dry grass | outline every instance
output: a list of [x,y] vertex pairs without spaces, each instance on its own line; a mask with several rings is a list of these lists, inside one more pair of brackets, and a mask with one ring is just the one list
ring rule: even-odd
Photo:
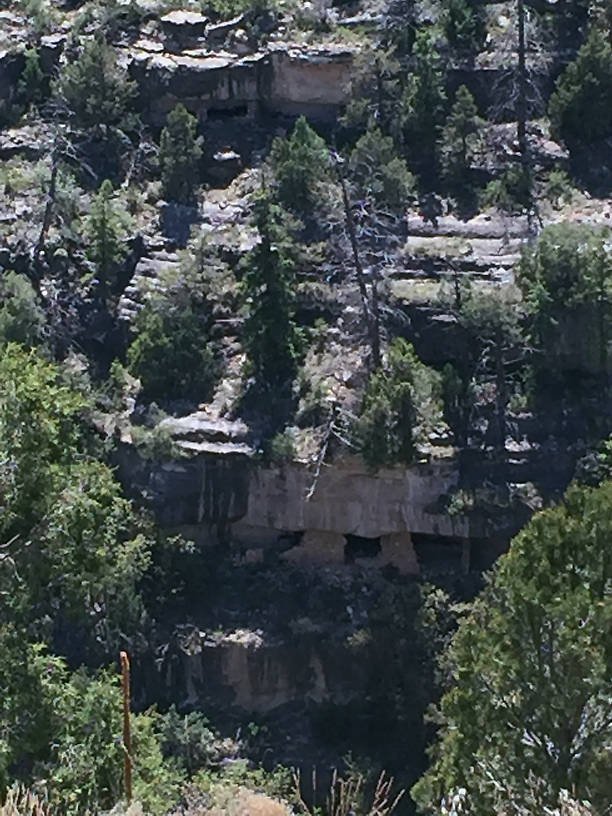
[[260,793],[256,793],[242,786],[228,785],[218,785],[211,792],[211,799],[207,802],[192,802],[187,809],[188,816],[291,816],[291,812],[286,805],[279,801]]
[[51,812],[49,807],[45,801],[22,786],[15,786],[8,790],[4,805],[0,805],[0,816],[50,816]]
[[[365,777],[360,773],[351,774],[345,779],[339,776],[338,771],[334,770],[325,806],[322,811],[327,816],[348,816],[358,810],[366,816],[392,816],[405,792],[403,789],[394,795],[394,778],[389,776],[383,771],[378,778],[375,788],[369,800],[365,801]],[[302,809],[309,816],[315,816],[315,811],[320,810],[309,807],[301,797],[301,784],[299,773],[295,777],[295,785]],[[316,790],[316,778],[313,772],[313,790]]]

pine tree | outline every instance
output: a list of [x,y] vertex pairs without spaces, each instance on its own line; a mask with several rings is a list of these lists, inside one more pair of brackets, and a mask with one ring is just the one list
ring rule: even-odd
[[350,156],[349,165],[352,181],[356,183],[361,196],[371,196],[378,204],[397,209],[405,207],[415,192],[416,180],[404,160],[397,155],[393,138],[383,135],[379,128],[371,127],[357,142]]
[[576,58],[565,70],[558,80],[556,89],[550,99],[549,110],[553,135],[557,138],[562,138],[571,146],[577,143],[589,143],[612,136],[612,45],[601,30],[593,28],[587,40],[580,49]]
[[24,67],[18,82],[18,94],[21,101],[27,105],[40,103],[44,95],[44,89],[49,85],[45,81],[40,62],[40,57],[35,48],[30,49],[26,49],[24,53]]
[[444,118],[447,99],[445,89],[444,71],[440,54],[436,47],[431,34],[423,29],[417,35],[413,51],[413,70],[408,76],[404,93],[401,102],[404,139],[408,145],[416,146],[426,162],[432,162],[434,155],[435,147]]
[[486,27],[483,13],[481,9],[468,0],[445,0],[444,7],[444,13],[445,31],[450,43],[457,48],[468,51],[475,51],[479,49],[483,42],[486,31]]
[[135,94],[136,84],[129,80],[125,69],[119,65],[116,51],[102,39],[97,38],[85,44],[79,57],[64,68],[54,86],[55,93],[68,109],[75,125],[82,130],[104,128],[115,128],[126,130],[133,126],[135,117],[129,113],[130,105]]
[[296,210],[300,213],[308,213],[314,209],[317,185],[328,176],[330,164],[329,153],[325,140],[310,127],[305,117],[301,116],[297,121],[292,134],[288,139],[276,138],[271,148],[271,159],[278,190],[278,197],[282,204]]
[[112,182],[107,179],[101,185],[97,194],[92,203],[90,213],[86,223],[86,233],[89,240],[89,257],[96,265],[98,278],[104,295],[114,282],[114,273],[117,265],[122,258],[124,251],[121,239],[124,232],[127,216],[114,201]]
[[[355,59],[351,76],[350,98],[342,120],[344,124],[351,128],[357,128],[362,131],[371,126],[377,126],[385,133],[397,138],[401,135],[400,107],[399,103],[400,89],[400,63],[397,57],[398,48],[394,46],[386,49],[366,50],[358,54]],[[397,33],[400,24],[395,22],[392,26]],[[405,27],[411,31],[411,26]]]
[[415,428],[419,428],[421,432],[435,425],[441,417],[440,390],[440,376],[420,360],[411,344],[402,338],[394,338],[381,364],[372,372],[366,387],[360,416],[355,425],[355,440],[368,467],[374,470],[382,466],[392,466],[399,463],[410,464],[414,459],[416,449]]
[[202,154],[202,140],[196,136],[197,120],[180,102],[168,115],[166,124],[161,134],[159,158],[161,173],[163,195],[167,200],[184,204],[192,204],[199,179],[199,164]]
[[439,151],[443,174],[451,181],[460,182],[464,180],[477,145],[479,133],[485,122],[478,115],[478,111],[473,96],[464,84],[457,91],[453,106],[444,126],[439,145]]
[[286,216],[278,205],[272,203],[268,195],[262,195],[255,204],[255,222],[260,235],[260,242],[251,252],[246,260],[243,289],[247,313],[244,331],[244,343],[258,387],[281,387],[291,381],[294,376],[298,351],[298,332],[295,324],[292,285],[295,267]]
[[531,325],[533,344],[543,352],[538,356],[537,370],[546,378],[555,377],[565,371],[572,371],[572,378],[578,369],[599,376],[607,377],[610,338],[612,333],[612,253],[609,246],[610,230],[584,224],[565,223],[547,226],[541,233],[537,242],[523,254],[518,279],[525,300],[534,316]]

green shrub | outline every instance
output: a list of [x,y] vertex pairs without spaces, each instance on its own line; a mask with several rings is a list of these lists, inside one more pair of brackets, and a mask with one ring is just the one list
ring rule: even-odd
[[118,265],[126,253],[126,249],[122,239],[125,235],[130,225],[130,219],[125,209],[115,198],[111,181],[106,179],[101,185],[92,202],[90,212],[85,223],[85,236],[88,241],[88,255],[95,264],[98,279],[103,293],[108,294],[108,290],[113,288]]
[[130,131],[134,126],[137,118],[130,112],[136,89],[135,83],[129,80],[126,69],[120,66],[116,50],[99,37],[85,43],[78,58],[64,67],[53,86],[56,96],[69,112],[73,123],[78,129],[85,130],[92,129],[99,134],[107,128]]
[[246,12],[256,16],[269,12],[275,12],[278,8],[278,4],[279,0],[200,0],[200,4],[203,12],[209,14],[225,19]]
[[423,365],[416,355],[412,346],[399,337],[391,344],[385,363],[371,375],[365,392],[361,414],[356,427],[357,440],[363,457],[368,466],[376,470],[379,466],[413,462],[415,453],[414,433],[417,420],[417,411],[415,405],[415,372]]
[[443,16],[446,35],[450,43],[457,48],[466,51],[478,51],[482,47],[486,33],[485,17],[481,6],[475,4],[469,0],[444,0],[444,7]]
[[549,374],[567,367],[602,374],[608,367],[608,350],[612,329],[612,256],[609,245],[610,229],[593,227],[586,225],[565,223],[546,227],[542,232],[536,245],[524,252],[519,271],[519,284],[533,316],[532,327],[532,340],[540,352],[541,369]]
[[559,208],[565,203],[570,203],[574,194],[574,188],[571,180],[567,173],[563,170],[556,168],[549,172],[544,183],[544,194],[546,198],[555,208]]
[[40,63],[40,57],[36,49],[27,49],[24,53],[24,67],[18,82],[18,95],[20,102],[27,106],[40,103],[43,99],[44,93],[45,80]]
[[430,751],[430,767],[412,791],[421,813],[449,813],[458,792],[474,814],[502,813],[509,804],[525,813],[553,812],[562,791],[573,790],[573,796],[591,802],[594,814],[609,806],[611,764],[609,679],[612,669],[609,622],[612,614],[612,576],[610,572],[609,543],[612,532],[612,482],[597,489],[571,488],[562,503],[537,514],[512,542],[508,553],[500,558],[468,614],[464,616],[442,664],[448,673],[446,692],[433,715],[438,726],[437,738]]
[[481,195],[481,207],[495,207],[507,213],[520,213],[528,206],[529,198],[529,181],[523,169],[517,165],[505,171],[502,176],[489,182]]
[[549,112],[553,137],[565,140],[570,146],[581,143],[589,143],[612,136],[612,46],[603,31],[593,28],[587,40],[580,49],[576,58],[565,70],[558,79],[556,89],[549,101]]
[[361,193],[372,197],[378,204],[396,209],[405,208],[416,195],[416,180],[404,160],[397,155],[393,139],[383,135],[379,129],[371,127],[357,142],[350,156],[349,163],[351,178],[356,184]]
[[466,86],[462,85],[457,91],[454,103],[444,126],[439,146],[440,159],[443,175],[452,182],[459,183],[465,182],[465,178],[479,145],[479,136],[485,122],[478,116],[478,110],[472,95]]
[[401,118],[404,138],[408,146],[418,151],[425,161],[433,160],[436,145],[444,119],[447,101],[443,62],[434,37],[428,29],[422,29],[417,34],[413,50],[413,68],[406,78],[404,90],[401,100]]
[[176,309],[166,302],[146,306],[140,313],[135,322],[136,336],[128,349],[127,358],[129,371],[141,380],[144,398],[150,400],[194,399],[202,402],[210,397],[218,374],[218,365],[208,339],[208,317],[194,308]]
[[295,441],[294,434],[289,428],[284,431],[277,433],[270,441],[268,448],[268,458],[273,464],[280,465],[292,461],[295,457]]
[[27,346],[34,345],[41,341],[45,321],[43,311],[38,301],[35,291],[27,278],[12,271],[2,273],[0,280],[0,350],[5,343],[14,342]]
[[262,240],[245,259],[242,286],[246,314],[244,330],[244,343],[250,367],[259,388],[285,388],[295,375],[300,348],[300,334],[295,322],[294,301],[295,248],[290,235],[286,213],[266,196],[262,196],[255,202],[255,222]]
[[312,212],[316,204],[316,196],[318,184],[329,176],[330,166],[329,152],[325,140],[321,137],[309,126],[305,117],[301,116],[298,120],[290,137],[285,139],[279,137],[274,140],[271,150],[271,162],[277,186],[278,197],[282,204],[301,213]]
[[38,41],[43,36],[50,33],[57,18],[57,14],[55,9],[49,0],[18,0],[18,7],[27,22],[29,32],[32,38]]

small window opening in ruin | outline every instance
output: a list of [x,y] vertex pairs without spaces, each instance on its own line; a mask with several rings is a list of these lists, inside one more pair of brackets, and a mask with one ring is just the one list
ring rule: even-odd
[[304,531],[286,531],[279,534],[277,538],[277,544],[283,549],[290,549],[299,545],[304,535]]
[[346,544],[345,542],[344,553],[345,563],[350,564],[354,563],[356,558],[375,558],[381,553],[381,544],[380,537],[371,538],[348,534],[345,536]]
[[248,106],[245,104],[232,107],[224,108],[210,108],[207,112],[207,120],[223,120],[229,118],[233,118],[246,117],[248,114]]

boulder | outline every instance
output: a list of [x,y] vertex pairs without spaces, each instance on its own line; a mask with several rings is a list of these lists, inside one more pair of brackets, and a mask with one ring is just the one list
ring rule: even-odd
[[162,29],[169,45],[181,47],[203,38],[208,24],[208,18],[198,12],[183,10],[175,10],[166,14],[160,18]]

